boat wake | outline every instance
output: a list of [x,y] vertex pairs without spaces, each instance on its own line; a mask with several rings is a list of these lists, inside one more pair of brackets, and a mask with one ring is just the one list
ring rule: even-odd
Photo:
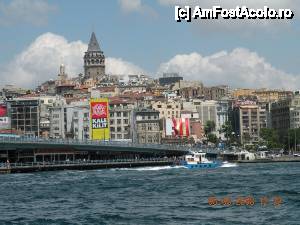
[[226,168],[229,167],[237,167],[238,166],[237,163],[235,163],[223,162],[223,163],[220,167]]
[[132,171],[130,170],[135,171],[155,171],[164,170],[173,169],[186,168],[183,166],[155,166],[153,167],[146,167],[130,168],[125,168],[113,169],[116,170],[121,170]]

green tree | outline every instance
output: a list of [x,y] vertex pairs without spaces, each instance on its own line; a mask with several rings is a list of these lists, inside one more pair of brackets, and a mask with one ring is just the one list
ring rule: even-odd
[[222,126],[220,131],[222,134],[223,132],[228,144],[230,144],[236,141],[235,138],[235,134],[234,132],[231,124],[230,121],[225,121],[227,122],[223,125]]
[[208,120],[205,125],[204,130],[206,135],[207,135],[215,130],[215,126],[216,126],[214,121],[212,121]]
[[212,133],[209,133],[207,136],[208,143],[209,142],[216,144],[218,143],[218,139],[216,135]]
[[260,131],[260,136],[263,140],[265,145],[269,148],[277,148],[282,147],[279,140],[279,136],[276,130],[271,128],[262,128]]
[[290,147],[289,145],[290,148],[295,150],[295,145],[299,145],[300,143],[300,128],[295,128],[297,129],[289,129],[288,134],[287,147],[289,143]]

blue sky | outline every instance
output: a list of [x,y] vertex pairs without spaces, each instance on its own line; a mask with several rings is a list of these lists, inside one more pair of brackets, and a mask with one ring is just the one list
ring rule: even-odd
[[[63,37],[69,42],[80,40],[84,43],[88,42],[91,31],[95,32],[101,47],[107,57],[120,58],[137,66],[151,74],[155,74],[163,64],[168,62],[177,55],[188,54],[195,52],[203,57],[207,57],[225,51],[229,54],[237,48],[246,49],[248,53],[255,53],[275,69],[285,73],[291,74],[295,77],[299,75],[300,54],[299,47],[300,30],[299,21],[297,14],[290,24],[279,24],[262,26],[248,25],[241,22],[237,25],[212,25],[199,21],[191,23],[178,23],[174,21],[174,1],[162,0],[145,1],[139,0],[124,1],[112,0],[90,0],[86,1],[82,0],[72,1],[62,0],[40,1],[34,0],[22,1],[30,5],[40,3],[44,3],[31,13],[39,16],[26,19],[27,14],[21,11],[28,9],[20,4],[20,8],[10,7],[11,2],[17,2],[20,0],[2,0],[0,4],[0,66],[5,67],[10,63],[41,35],[49,32]],[[291,6],[296,15],[299,4],[294,1],[281,1],[283,6]],[[10,14],[4,15],[1,8],[12,10]],[[126,9],[124,5],[133,3],[137,4]],[[223,0],[221,4],[227,5],[231,0]],[[201,1],[205,7],[207,1]],[[41,12],[41,7],[47,8]],[[180,67],[184,72],[190,72]]]

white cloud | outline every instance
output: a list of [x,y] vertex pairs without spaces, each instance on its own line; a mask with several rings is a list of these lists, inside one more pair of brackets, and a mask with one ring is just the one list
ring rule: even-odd
[[[256,87],[279,88],[284,88],[293,90],[298,89],[297,84],[300,84],[300,76],[293,75],[277,69],[256,53],[244,48],[236,48],[230,52],[222,51],[216,53],[209,56],[204,56],[196,52],[187,54],[176,55],[168,61],[160,64],[156,74],[160,75],[164,72],[179,72],[187,80],[199,80],[203,81],[205,85],[210,85],[227,84],[233,87]],[[52,33],[45,33],[36,38],[30,45],[19,54],[7,65],[3,65],[0,71],[0,79],[2,84],[15,84],[22,87],[35,87],[45,81],[57,77],[59,66],[63,62],[66,66],[66,71],[71,78],[83,72],[83,57],[84,53],[87,49],[87,44],[80,41],[74,41],[70,42],[63,37]],[[142,68],[132,63],[119,58],[106,57],[106,72],[109,74],[137,74],[141,73],[148,74]]]
[[43,25],[47,23],[49,13],[56,11],[56,6],[50,5],[47,1],[43,0],[13,0],[8,3],[10,4],[5,4],[4,2],[0,2],[0,25],[5,25],[5,26],[22,23],[27,23],[39,26],[39,25]]
[[138,11],[142,10],[143,6],[142,5],[141,0],[119,0],[119,5],[120,3],[121,9],[125,12],[131,12]]
[[257,87],[276,88],[297,89],[297,82],[299,85],[300,79],[300,75],[296,76],[277,69],[270,64],[256,53],[244,48],[237,48],[230,52],[223,51],[206,57],[202,56],[198,53],[194,53],[182,55],[177,55],[167,62],[161,64],[158,70],[158,74],[160,75],[164,72],[178,72],[187,80],[199,80],[203,81],[205,85],[210,85],[227,84],[233,87]]
[[142,0],[119,0],[119,4],[122,11],[126,13],[131,13],[136,12],[141,13],[150,17],[151,18],[158,18],[158,14],[157,13],[152,7],[148,5],[143,3]]
[[[55,79],[58,73],[59,65],[63,62],[66,66],[66,71],[71,78],[83,72],[83,57],[84,53],[87,49],[87,45],[81,41],[68,42],[64,37],[50,33],[45,33],[34,40],[24,51],[19,54],[7,65],[2,67],[0,73],[1,84],[15,84],[22,87],[35,87],[45,81],[51,79]],[[142,69],[129,62],[120,59],[112,58],[106,58],[106,72],[113,74],[133,74],[144,71]]]
[[[193,24],[197,25],[196,27],[201,26],[202,31],[216,32],[220,33],[220,31],[225,32],[239,31],[239,34],[249,34],[253,31],[276,31],[274,32],[290,29],[292,22],[299,18],[294,18],[293,20],[233,20],[225,20],[219,17],[219,20],[196,20]],[[192,6],[198,5],[202,8],[210,8],[213,6],[220,6],[223,8],[234,8],[237,6],[245,6],[256,9],[258,8],[262,8],[265,6],[276,9],[283,8],[287,9],[291,9],[294,13],[295,17],[299,16],[296,11],[300,11],[300,5],[298,1],[292,0],[252,0],[246,2],[242,0],[203,0],[199,1],[191,0],[157,0],[161,5],[168,6],[180,5],[183,6],[187,5]]]
[[144,74],[146,73],[143,69],[136,65],[133,65],[135,64],[122,60],[124,59],[118,58],[112,58],[110,57],[106,59],[106,73],[109,74],[123,75],[132,74]]

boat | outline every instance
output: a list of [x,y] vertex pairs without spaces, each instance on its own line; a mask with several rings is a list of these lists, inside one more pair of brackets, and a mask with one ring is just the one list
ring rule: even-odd
[[206,157],[206,153],[202,152],[191,152],[190,154],[186,155],[183,161],[183,166],[189,169],[199,169],[212,168],[216,168],[221,166],[222,164],[221,162],[213,161],[208,160]]

